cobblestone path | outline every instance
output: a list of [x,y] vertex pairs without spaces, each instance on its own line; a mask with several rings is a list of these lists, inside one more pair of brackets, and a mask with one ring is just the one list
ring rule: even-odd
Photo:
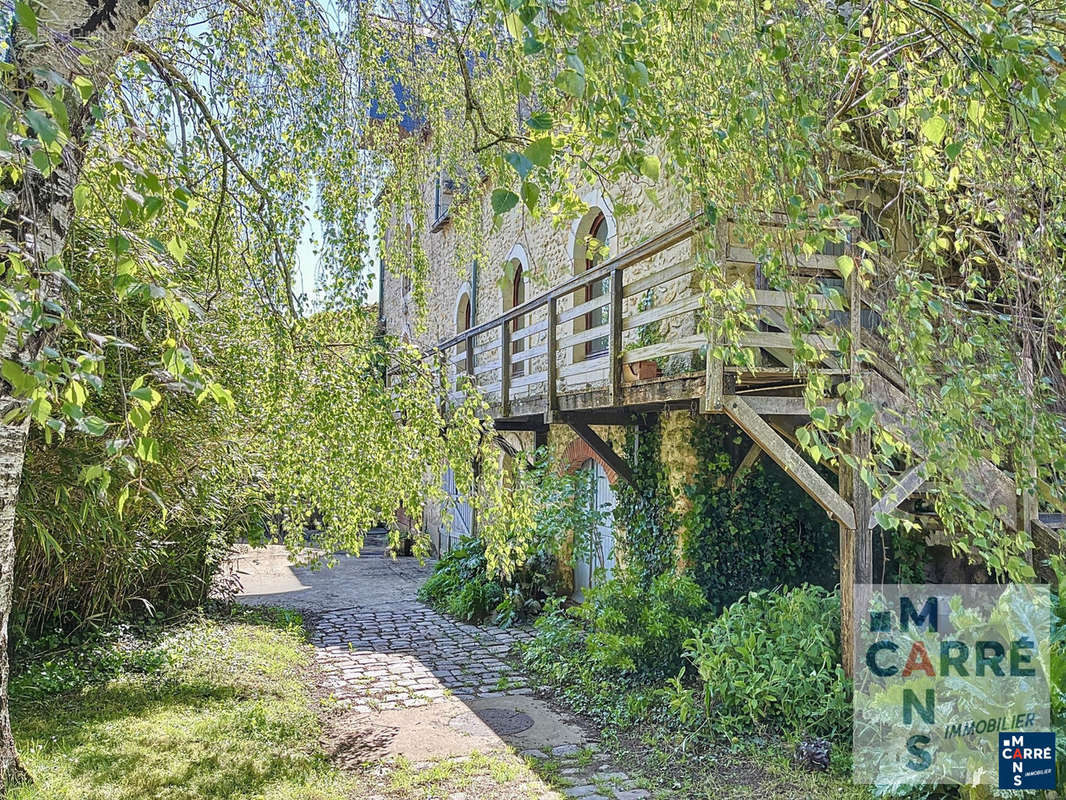
[[[601,753],[597,733],[584,727],[576,718],[536,697],[527,677],[514,666],[514,646],[532,637],[530,630],[468,625],[431,610],[415,599],[417,588],[430,571],[411,559],[395,561],[382,554],[379,543],[372,540],[360,559],[343,559],[334,572],[289,568],[284,553],[245,556],[241,565],[255,589],[246,593],[246,602],[293,606],[305,612],[324,691],[334,715],[328,748],[339,762],[360,773],[365,791],[358,800],[406,800],[415,796],[459,800],[554,800],[570,797],[592,800],[641,800],[654,795]],[[404,769],[411,773],[401,781],[395,776]]]
[[314,618],[312,642],[316,647],[316,656],[326,676],[325,686],[342,703],[361,713],[425,705],[449,695],[462,699],[531,694],[527,679],[504,661],[516,643],[530,638],[529,631],[475,626],[457,622],[415,602],[398,608],[371,610],[355,608],[324,613]]

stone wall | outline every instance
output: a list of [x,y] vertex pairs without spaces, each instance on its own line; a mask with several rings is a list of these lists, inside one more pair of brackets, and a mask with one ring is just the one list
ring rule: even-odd
[[[461,318],[460,304],[464,294],[474,300],[473,326],[500,315],[511,304],[502,287],[510,265],[516,258],[527,277],[526,300],[535,297],[584,268],[584,239],[593,211],[558,227],[545,218],[534,219],[521,203],[495,225],[487,191],[481,199],[479,234],[468,233],[469,220],[444,221],[413,233],[429,262],[425,309],[422,315],[408,280],[385,271],[383,287],[383,313],[388,333],[427,348],[456,335]],[[656,188],[658,203],[646,201],[643,186],[635,182],[620,183],[605,191],[586,185],[580,195],[590,208],[604,211],[608,217],[609,257],[615,255],[689,217],[692,202],[683,192],[672,190],[665,179]],[[692,255],[693,244],[686,242],[627,270],[627,281],[635,280]],[[409,218],[383,223],[382,248],[407,247]],[[653,301],[657,306],[671,302],[692,285],[691,276],[656,287]],[[552,426],[549,444],[560,458],[577,437],[568,426]],[[695,328],[695,314],[662,322],[663,336],[689,335]],[[440,510],[434,507],[426,510],[424,524],[439,548]],[[499,348],[489,348],[474,359],[478,367],[499,363]],[[506,434],[504,438],[517,449],[532,449],[532,435]],[[512,379],[512,399],[518,399],[537,388]],[[546,370],[545,355],[527,361],[526,375]],[[579,345],[562,355],[560,368],[583,358]],[[623,429],[600,429],[601,436],[622,446]],[[576,390],[583,385],[580,376],[564,378],[561,390]],[[435,187],[430,183],[423,193],[426,209],[433,209]],[[560,300],[559,311],[563,312],[586,299],[582,296]],[[582,317],[561,328],[560,335],[581,331]],[[624,314],[635,313],[642,297],[627,298]],[[524,344],[531,349],[547,343],[543,332]],[[673,371],[687,371],[692,358],[687,355]],[[614,206],[638,209],[625,215],[613,215]],[[489,334],[476,340],[478,348],[490,343],[495,337]],[[626,344],[635,344],[637,331],[629,331]],[[478,260],[476,279],[472,268],[474,257]],[[450,380],[454,382],[456,368],[450,367]],[[536,315],[523,324],[540,322]]]
[[[576,263],[584,270],[584,236],[593,211],[558,227],[546,218],[535,219],[521,203],[503,217],[496,228],[487,191],[481,199],[480,217],[473,232],[466,230],[471,221],[444,221],[414,234],[429,263],[425,316],[420,315],[413,292],[404,292],[405,279],[387,272],[384,277],[383,308],[388,332],[428,348],[457,334],[461,297],[475,294],[472,326],[493,318],[511,306],[503,288],[510,264],[521,262],[526,279],[526,299],[532,299],[575,273]],[[583,187],[582,197],[589,207],[607,211],[611,257],[689,217],[692,205],[685,194],[672,190],[664,181],[656,189],[659,199],[657,206],[644,198],[644,186],[633,182],[619,184],[605,192],[590,186]],[[691,255],[693,244],[686,242],[627,270],[627,280],[634,280]],[[406,247],[407,220],[392,220],[386,226],[382,248]],[[654,304],[667,304],[691,284],[691,278],[683,278],[656,288]],[[695,314],[663,322],[664,335],[683,335],[694,330]],[[499,361],[498,347],[478,354],[475,365],[487,367]],[[546,356],[527,362],[526,375],[546,370]],[[512,380],[512,399],[518,399],[535,388]],[[576,346],[560,360],[560,368],[583,357]],[[560,335],[582,330],[583,319],[579,318],[560,328]],[[525,340],[526,349],[546,344],[545,332]],[[623,314],[635,313],[642,297],[627,298]],[[580,377],[563,378],[565,391],[582,388]],[[615,204],[638,211],[617,218],[611,213]],[[547,309],[540,309],[523,322],[534,325],[544,318]],[[433,208],[434,187],[431,183],[424,192],[426,208]],[[490,333],[476,340],[476,347],[490,345],[497,337]],[[576,299],[566,297],[559,302],[560,313],[572,307]],[[627,332],[625,344],[636,344],[636,330]],[[477,257],[476,286],[472,267]],[[450,378],[454,381],[455,368],[450,368]],[[575,302],[585,302],[582,294]]]

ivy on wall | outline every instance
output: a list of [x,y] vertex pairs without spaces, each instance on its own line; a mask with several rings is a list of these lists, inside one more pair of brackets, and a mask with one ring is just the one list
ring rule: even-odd
[[737,468],[753,442],[733,426],[720,420],[698,419],[694,429],[694,442],[700,466],[687,490],[692,506],[683,521],[686,533],[683,549],[689,573],[702,588],[710,602],[720,608],[732,603],[750,591],[784,585],[815,584],[830,588],[837,584],[836,557],[838,546],[838,528],[792,479],[764,455],[736,482],[732,481]]
[[674,569],[677,555],[677,534],[681,521],[678,515],[673,512],[674,498],[670,490],[665,467],[660,458],[661,432],[658,421],[651,427],[626,429],[625,451],[632,466],[636,487],[622,481],[617,489],[614,519],[623,551],[626,569],[645,588],[649,587],[656,577]]

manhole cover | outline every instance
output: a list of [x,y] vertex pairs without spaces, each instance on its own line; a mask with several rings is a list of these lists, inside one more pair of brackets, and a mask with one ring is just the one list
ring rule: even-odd
[[470,731],[479,727],[479,722],[488,727],[496,734],[502,736],[517,734],[527,730],[534,725],[534,720],[528,715],[519,711],[504,709],[490,708],[479,711],[476,715],[472,713],[464,713],[452,719],[448,724],[452,727],[466,731]]

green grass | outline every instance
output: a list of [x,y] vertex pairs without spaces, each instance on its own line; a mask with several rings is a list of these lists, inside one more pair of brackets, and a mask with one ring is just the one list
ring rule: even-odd
[[226,620],[197,619],[170,630],[150,647],[159,655],[145,673],[122,672],[66,693],[43,697],[32,671],[18,681],[19,693],[12,696],[13,722],[24,763],[34,777],[34,785],[16,788],[9,796],[15,800],[214,800],[338,800],[352,796],[349,779],[330,765],[319,744],[320,726],[311,692],[310,655],[298,616],[288,612],[257,612],[242,609]]

